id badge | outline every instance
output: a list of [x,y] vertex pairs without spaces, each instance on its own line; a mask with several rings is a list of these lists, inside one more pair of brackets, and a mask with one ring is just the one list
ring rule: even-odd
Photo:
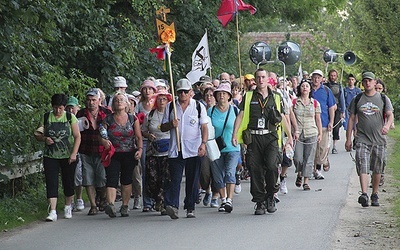
[[265,118],[263,117],[264,118],[259,118],[258,121],[257,128],[260,129],[264,129],[265,127]]

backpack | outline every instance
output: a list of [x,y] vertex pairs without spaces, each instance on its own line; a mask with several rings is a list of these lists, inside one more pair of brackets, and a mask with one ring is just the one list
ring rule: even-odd
[[[44,126],[47,127],[49,123],[48,121],[50,113],[51,112],[46,112],[44,115]],[[70,112],[66,112],[66,115],[68,123],[71,124],[72,122],[72,116]]]
[[[383,104],[383,117],[385,121],[386,117],[386,113],[385,115],[386,105],[386,95],[382,93],[380,93]],[[358,111],[357,106],[358,103],[363,93],[364,92],[357,94],[356,98],[355,96],[354,99],[355,107],[355,111],[354,115],[356,115]]]

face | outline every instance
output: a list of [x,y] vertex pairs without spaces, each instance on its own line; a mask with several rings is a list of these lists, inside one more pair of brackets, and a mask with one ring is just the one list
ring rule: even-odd
[[239,93],[239,87],[234,87],[232,90],[232,94],[235,95]]
[[168,102],[168,98],[164,95],[158,95],[156,100],[157,102],[157,107],[160,109],[164,109],[166,106]]
[[178,99],[181,103],[182,102],[186,101],[190,99],[192,94],[192,90],[179,90],[178,92],[177,90]]
[[113,109],[113,110],[118,111],[116,110],[120,111],[123,110],[127,110],[129,103],[126,97],[122,94],[119,94],[113,97],[112,105]]
[[152,97],[154,93],[154,89],[150,87],[143,87],[141,93],[142,91],[142,95],[146,97],[147,98],[148,98]]
[[215,98],[214,98],[212,90],[208,90],[208,91],[204,93],[204,99],[205,101],[208,106],[213,106],[215,103]]
[[348,80],[348,85],[350,86],[354,86],[356,81],[357,80],[353,77],[349,77]]
[[232,74],[229,76],[229,80],[232,82],[236,80],[236,78],[234,74]]
[[130,105],[129,109],[129,113],[132,113],[130,114],[134,113],[135,103],[136,102],[132,99],[129,99]]
[[65,109],[66,111],[71,113],[75,115],[76,115],[76,114],[79,110],[80,109],[79,106],[67,106]]
[[306,82],[304,82],[300,85],[300,89],[302,96],[308,96],[311,90],[310,88],[310,84]]
[[224,91],[218,91],[216,95],[216,99],[218,103],[227,103],[229,101],[230,97],[229,93],[228,93]]
[[292,77],[291,80],[292,86],[293,88],[297,87],[298,83],[298,78],[296,77]]
[[264,89],[268,87],[267,85],[268,83],[268,75],[266,71],[257,71],[255,76],[256,78],[256,82],[257,88],[262,89]]
[[114,88],[115,92],[118,92],[125,93],[126,89],[126,87],[116,87]]
[[53,107],[52,105],[53,112],[56,117],[61,116],[65,110],[65,106],[61,105],[60,106],[54,105]]
[[322,81],[323,81],[323,77],[321,75],[317,74],[313,74],[311,78],[313,85],[313,86],[318,87],[319,87]]
[[221,82],[217,79],[214,79],[212,82],[212,83],[215,88],[219,88],[218,87],[220,83]]
[[376,81],[376,80],[365,78],[367,79],[363,79],[362,81],[363,87],[364,85],[364,90],[369,92],[370,91],[375,91]]
[[230,81],[230,77],[228,73],[221,73],[220,78],[221,81],[226,80],[226,81]]
[[90,96],[90,95],[86,97],[86,105],[88,109],[92,111],[96,109],[99,106],[100,102],[100,98],[97,96]]
[[332,71],[329,75],[329,78],[331,82],[336,82],[338,77],[338,75],[336,71]]
[[379,83],[377,83],[375,87],[375,89],[376,91],[381,93],[382,91],[383,93],[383,85]]

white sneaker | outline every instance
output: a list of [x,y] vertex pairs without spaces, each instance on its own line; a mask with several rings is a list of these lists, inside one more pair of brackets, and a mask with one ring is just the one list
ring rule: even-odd
[[56,210],[51,210],[48,216],[47,218],[46,216],[46,221],[53,222],[53,221],[57,221],[57,215]]
[[140,203],[140,197],[135,197],[134,200],[133,205],[133,209],[140,209],[141,208]]
[[82,199],[77,199],[76,208],[78,211],[82,211],[85,207],[84,202]]
[[71,205],[66,206],[68,205],[66,205],[64,209],[64,217],[65,219],[69,219],[72,218],[72,209]]
[[283,194],[287,194],[288,192],[288,191],[286,183],[286,179],[283,179],[280,183],[280,192]]
[[239,194],[241,191],[241,184],[237,185],[235,185],[234,189],[234,193]]
[[318,180],[323,180],[324,178],[324,177],[321,172],[320,170],[315,170],[314,175],[315,179]]

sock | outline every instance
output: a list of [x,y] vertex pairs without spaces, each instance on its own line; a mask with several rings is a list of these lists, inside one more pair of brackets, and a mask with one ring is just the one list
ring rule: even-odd
[[221,199],[221,203],[226,203],[226,198],[224,197],[222,198]]
[[284,180],[285,176],[280,175],[280,182],[282,182]]

